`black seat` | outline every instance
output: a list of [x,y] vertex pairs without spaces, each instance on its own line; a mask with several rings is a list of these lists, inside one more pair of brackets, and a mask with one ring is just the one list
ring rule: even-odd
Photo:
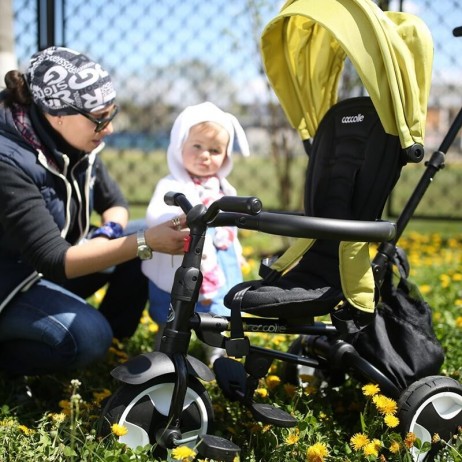
[[[359,97],[341,101],[329,109],[319,126],[310,149],[305,188],[305,215],[310,216],[354,220],[373,221],[380,218],[386,201],[400,174],[402,166],[407,162],[404,153],[400,146],[399,138],[385,133],[376,111],[369,97]],[[240,302],[241,310],[253,315],[288,319],[317,316],[327,314],[344,299],[339,270],[339,241],[318,239],[294,267],[282,275],[275,276],[273,271],[270,278],[244,282],[234,287],[225,298],[226,306],[231,307],[235,294],[248,287]]]

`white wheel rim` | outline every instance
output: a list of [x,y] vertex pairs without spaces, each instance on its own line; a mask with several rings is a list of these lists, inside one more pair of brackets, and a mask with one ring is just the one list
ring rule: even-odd
[[[150,443],[149,436],[143,428],[126,420],[129,414],[133,408],[143,397],[148,396],[154,408],[161,414],[167,417],[173,393],[174,383],[159,383],[139,393],[130,403],[125,409],[118,422],[121,425],[127,428],[128,432],[119,438],[119,442],[123,443],[131,448],[135,448],[139,446],[144,446]],[[208,413],[203,399],[192,389],[188,386],[187,390],[183,410],[187,409],[190,405],[194,404],[198,407],[200,415],[200,427],[192,431],[182,433],[181,445],[185,445],[192,448],[196,445],[198,436],[206,434],[208,426]]]
[[[452,392],[442,392],[430,397],[421,404],[416,411],[409,427],[409,431],[414,433],[416,437],[420,439],[422,443],[427,442],[431,443],[433,435],[423,426],[418,423],[417,421],[424,409],[429,405],[433,405],[434,409],[442,419],[449,420],[461,413],[462,409],[462,395]],[[423,461],[428,452],[421,452],[416,448],[411,448],[411,453],[415,462],[419,462]]]

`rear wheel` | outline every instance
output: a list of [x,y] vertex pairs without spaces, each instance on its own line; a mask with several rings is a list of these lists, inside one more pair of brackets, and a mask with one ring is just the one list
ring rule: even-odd
[[[401,431],[404,436],[409,432],[414,433],[423,443],[427,442],[431,444],[435,433],[444,441],[451,441],[451,437],[458,432],[458,427],[462,426],[462,385],[454,379],[443,376],[429,376],[417,381],[409,386],[403,393],[398,402],[398,415]],[[434,445],[431,450],[422,453],[416,448],[412,448],[413,459],[417,462],[432,460],[439,447]]]
[[[119,437],[119,441],[132,448],[149,444],[154,445],[153,455],[167,461],[168,451],[156,444],[156,434],[168,425],[168,415],[174,387],[175,374],[167,374],[150,380],[145,383],[138,385],[124,384],[111,396],[105,405],[102,413],[101,434],[110,434],[112,424],[118,424],[125,427],[128,431],[125,435]],[[213,410],[210,398],[203,385],[195,378],[190,376],[180,421],[181,440],[176,444],[188,446],[192,448],[198,443],[198,437],[208,433],[213,422]]]

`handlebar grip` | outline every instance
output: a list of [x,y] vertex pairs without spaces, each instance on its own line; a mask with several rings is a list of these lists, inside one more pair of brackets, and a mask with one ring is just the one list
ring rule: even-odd
[[460,26],[453,29],[453,34],[455,37],[459,37],[462,36],[462,26]]
[[217,204],[218,208],[224,212],[230,212],[243,213],[251,215],[257,215],[261,212],[262,208],[262,202],[257,197],[249,196],[224,196],[219,199]]
[[167,205],[174,206],[179,206],[183,211],[186,215],[192,208],[192,205],[183,193],[175,192],[171,191],[164,194],[164,201]]

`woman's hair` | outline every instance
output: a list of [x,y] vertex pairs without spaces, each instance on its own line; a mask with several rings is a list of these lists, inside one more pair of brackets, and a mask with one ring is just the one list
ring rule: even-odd
[[30,105],[32,102],[32,98],[28,87],[25,78],[24,74],[23,74],[17,70],[11,70],[6,73],[5,77],[6,91],[5,104],[11,107],[14,103],[24,105]]

